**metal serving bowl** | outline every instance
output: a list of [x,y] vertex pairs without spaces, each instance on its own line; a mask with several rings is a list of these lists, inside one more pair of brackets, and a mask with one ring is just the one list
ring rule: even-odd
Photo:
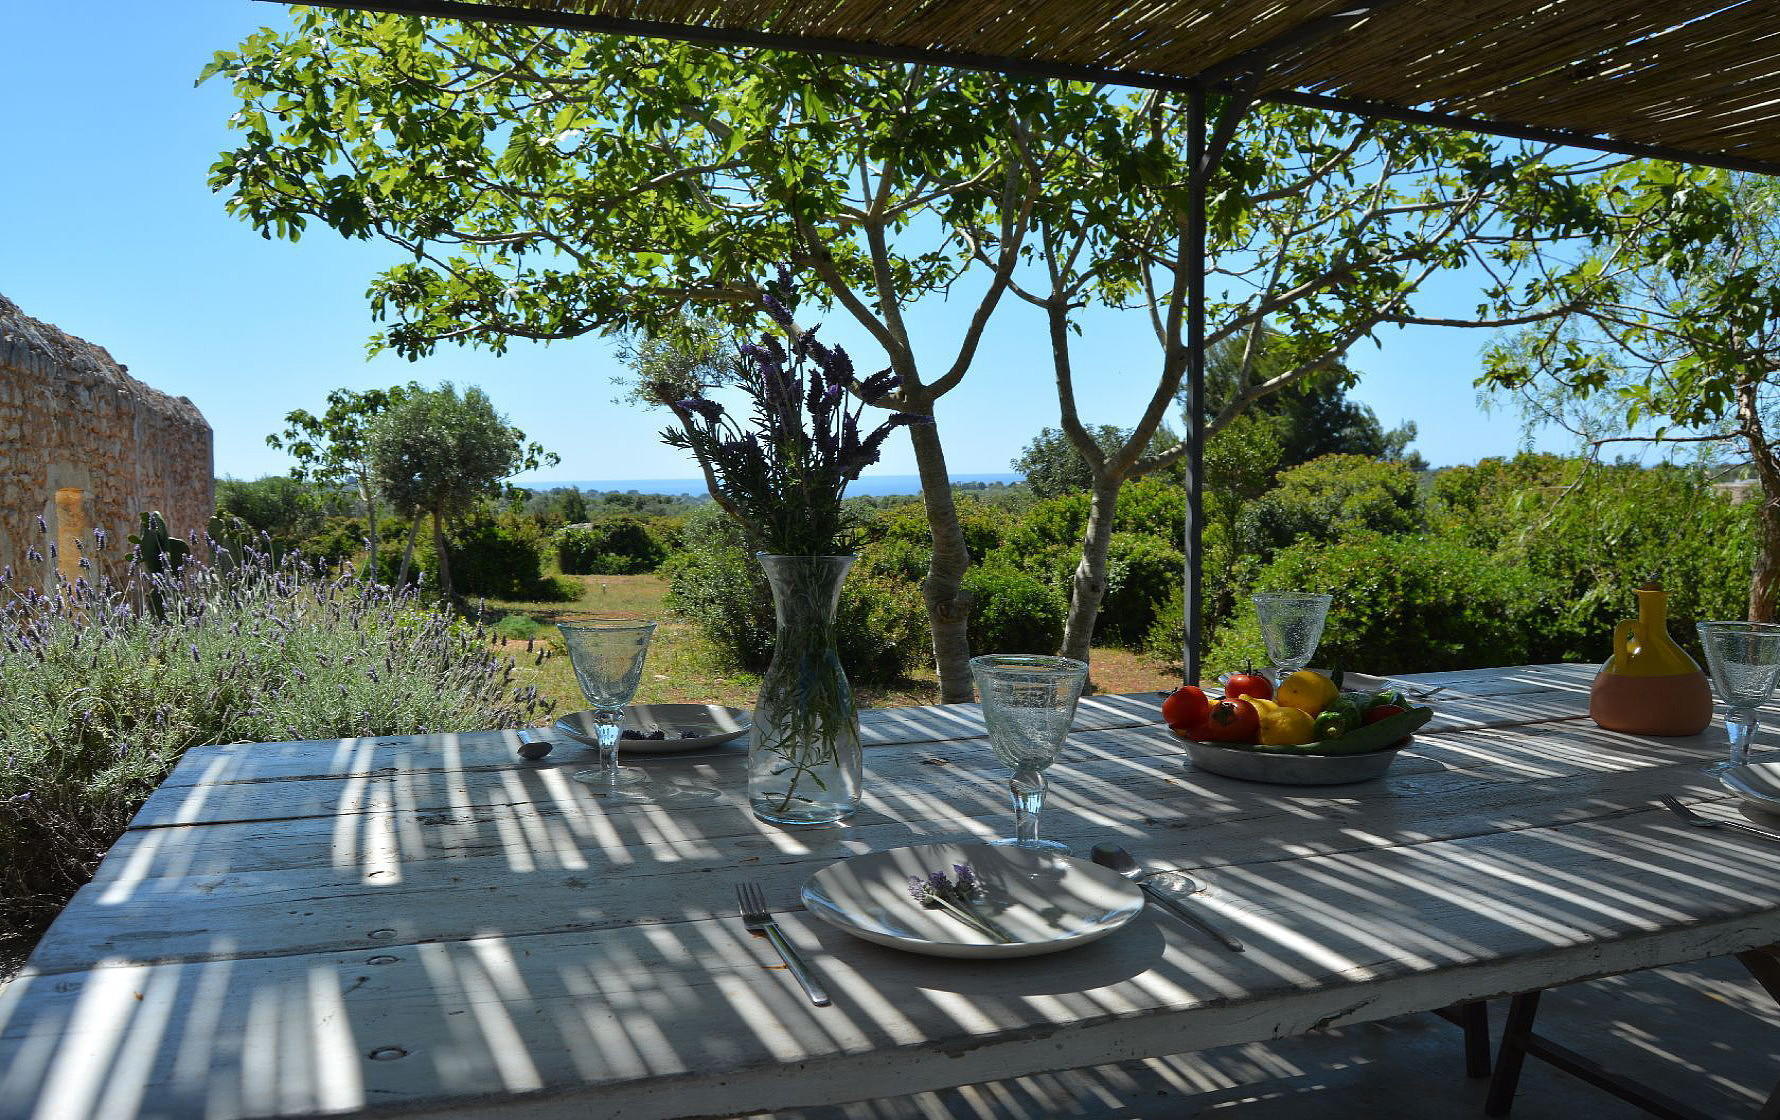
[[1281,785],[1314,786],[1347,784],[1379,778],[1385,774],[1402,750],[1412,744],[1414,736],[1408,736],[1389,747],[1361,754],[1337,755],[1315,755],[1241,749],[1183,738],[1193,765],[1208,772],[1242,780]]

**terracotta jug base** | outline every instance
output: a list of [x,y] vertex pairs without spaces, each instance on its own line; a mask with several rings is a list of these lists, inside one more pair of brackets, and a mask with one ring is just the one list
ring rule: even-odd
[[1596,678],[1591,690],[1589,715],[1604,729],[1632,734],[1663,737],[1681,737],[1699,734],[1710,724],[1713,708],[1710,686],[1704,674],[1699,672],[1660,676],[1629,676],[1603,670]]

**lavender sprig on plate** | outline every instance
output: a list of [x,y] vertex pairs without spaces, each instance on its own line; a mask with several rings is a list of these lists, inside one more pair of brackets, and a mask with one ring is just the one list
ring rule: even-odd
[[909,894],[914,901],[928,909],[941,909],[986,935],[1004,943],[1012,943],[1016,939],[976,910],[976,903],[987,895],[974,870],[967,864],[953,864],[952,869],[955,880],[942,871],[931,872],[926,878],[911,876],[909,880]]

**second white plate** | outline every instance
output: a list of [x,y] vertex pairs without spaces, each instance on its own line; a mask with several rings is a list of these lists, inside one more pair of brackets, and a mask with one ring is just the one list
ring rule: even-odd
[[1754,762],[1736,766],[1728,766],[1717,772],[1722,785],[1756,807],[1769,812],[1780,812],[1780,762]]
[[[633,705],[625,709],[622,727],[645,735],[660,729],[664,737],[660,739],[620,739],[620,753],[641,754],[677,753],[713,747],[745,735],[751,729],[751,712],[710,704],[659,703]],[[561,716],[555,723],[556,730],[583,743],[598,745],[591,712],[581,711]],[[691,737],[683,736],[681,732],[692,732]]]
[[[1108,869],[1071,857],[975,843],[917,845],[864,854],[835,863],[814,874],[802,890],[802,902],[812,914],[838,928],[869,941],[914,953],[951,958],[1012,958],[1059,952],[1108,936],[1140,913],[1145,899],[1137,886]],[[926,909],[911,899],[908,880],[940,870],[950,876],[954,864],[969,864],[987,890],[980,908],[1017,940],[1001,943],[942,911]]]

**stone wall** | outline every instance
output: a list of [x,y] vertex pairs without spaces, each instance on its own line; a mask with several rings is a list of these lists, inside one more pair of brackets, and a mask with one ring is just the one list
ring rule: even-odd
[[[61,570],[71,578],[80,572],[73,540],[81,537],[91,549],[93,528],[103,528],[112,536],[112,561],[138,528],[140,512],[159,509],[176,535],[201,534],[213,510],[212,428],[186,397],[173,398],[134,379],[106,350],[24,315],[15,304],[0,295],[0,564],[10,565],[21,581],[42,586],[49,576],[47,541],[59,541]],[[27,559],[33,546],[47,557],[41,564]]]

